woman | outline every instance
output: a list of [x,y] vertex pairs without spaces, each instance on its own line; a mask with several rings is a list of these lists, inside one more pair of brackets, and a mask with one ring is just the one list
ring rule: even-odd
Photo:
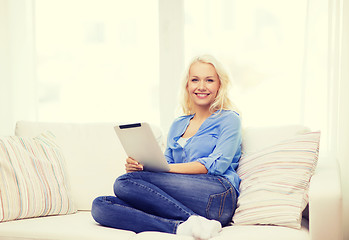
[[116,197],[109,196],[96,198],[93,203],[92,214],[95,220],[101,224],[106,226],[138,232],[147,231],[158,231],[192,236],[201,239],[207,239],[217,234],[222,228],[230,223],[236,207],[240,180],[236,172],[241,152],[241,135],[240,120],[237,113],[230,110],[232,104],[227,96],[227,92],[230,80],[220,63],[211,56],[206,55],[195,58],[189,65],[182,86],[182,108],[184,116],[177,118],[172,125],[169,132],[165,156],[170,166],[169,172],[159,173],[143,171],[143,166],[134,159],[128,158],[125,165],[127,173],[121,176],[115,181],[114,190]]

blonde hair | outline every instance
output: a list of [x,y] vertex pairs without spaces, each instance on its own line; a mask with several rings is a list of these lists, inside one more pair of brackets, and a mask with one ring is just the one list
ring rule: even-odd
[[228,96],[229,88],[231,87],[231,83],[230,78],[227,72],[224,68],[223,65],[212,56],[210,55],[202,55],[193,58],[186,69],[184,75],[181,86],[180,93],[180,106],[183,114],[188,115],[194,114],[192,107],[192,103],[187,90],[190,69],[193,64],[198,62],[203,63],[211,64],[215,69],[220,81],[220,87],[218,91],[217,95],[213,103],[211,104],[210,108],[211,114],[218,110],[220,111],[225,110],[234,110],[235,106],[231,101]]

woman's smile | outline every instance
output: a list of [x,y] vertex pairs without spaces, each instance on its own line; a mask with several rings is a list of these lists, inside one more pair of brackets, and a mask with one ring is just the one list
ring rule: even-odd
[[211,93],[195,93],[195,94],[199,99],[203,99],[207,98],[210,94]]

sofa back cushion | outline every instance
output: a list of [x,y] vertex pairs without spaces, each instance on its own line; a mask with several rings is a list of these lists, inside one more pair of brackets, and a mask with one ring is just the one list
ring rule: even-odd
[[[78,210],[90,210],[93,199],[102,195],[114,195],[113,190],[113,185],[116,178],[125,173],[125,163],[126,155],[118,138],[114,130],[115,123],[50,123],[21,121],[16,124],[16,128],[15,132],[17,136],[27,136],[31,137],[36,136],[43,132],[50,131],[55,135],[57,144],[62,148],[66,161],[68,175],[69,175],[73,198]],[[159,142],[163,142],[161,131],[153,126],[152,126],[154,134]]]
[[243,129],[242,153],[246,154],[250,154],[262,150],[267,147],[274,145],[289,138],[309,132],[310,132],[310,129],[304,126],[300,125],[286,125],[282,126],[258,127],[250,127]]
[[[55,135],[57,144],[61,147],[66,161],[68,175],[69,175],[73,198],[78,210],[90,210],[93,199],[98,196],[105,195],[114,195],[113,190],[113,184],[116,178],[125,173],[125,163],[126,155],[118,138],[114,130],[114,126],[118,123],[50,123],[21,121],[17,123],[15,132],[17,136],[23,136],[34,137],[44,132],[49,131]],[[247,128],[243,130],[243,137],[242,148],[245,155],[254,153],[259,151],[274,144],[289,138],[310,131],[306,127],[296,126],[287,126],[259,128]],[[162,148],[164,146],[164,140],[160,129],[152,125],[153,132]]]

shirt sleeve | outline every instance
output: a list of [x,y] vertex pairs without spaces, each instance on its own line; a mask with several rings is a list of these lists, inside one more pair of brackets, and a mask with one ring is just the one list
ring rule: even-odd
[[236,116],[236,118],[230,119],[227,121],[222,122],[221,129],[217,143],[215,148],[211,154],[206,157],[200,158],[196,160],[204,165],[208,171],[208,174],[217,175],[223,175],[232,163],[236,163],[236,167],[241,154],[241,125],[240,118]]

